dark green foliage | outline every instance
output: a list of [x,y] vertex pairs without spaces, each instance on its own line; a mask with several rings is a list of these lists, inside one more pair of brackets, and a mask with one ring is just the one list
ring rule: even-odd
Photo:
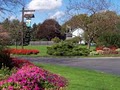
[[2,68],[0,70],[0,81],[3,80],[7,79],[11,74],[12,76],[12,73],[16,72],[16,68],[12,68],[10,71],[9,67],[6,67],[2,66]]
[[1,45],[0,50],[0,68],[2,68],[2,66],[7,67],[9,67],[11,69],[13,67],[12,63],[12,59],[11,59],[9,54],[7,50],[5,50]]
[[65,40],[68,42],[74,43],[78,44],[81,40],[81,37],[77,36],[71,39]]
[[104,34],[98,38],[97,45],[100,46],[104,46],[102,45],[107,46],[109,46],[107,47],[112,46],[120,47],[120,34],[113,33],[115,34]]
[[40,41],[49,41],[45,38],[41,38],[43,39],[40,39]]
[[58,37],[54,37],[52,40],[53,42],[58,43],[61,41]]
[[64,42],[61,42],[52,46],[47,48],[48,49],[47,53],[50,55],[61,56],[85,56],[89,55],[89,50],[85,48],[79,47],[81,46],[74,44],[76,43],[68,42],[62,41]]
[[38,28],[40,24],[36,25],[38,24],[34,23],[31,30],[31,40],[33,41],[37,41],[38,40],[36,34],[37,36],[37,28]]
[[25,35],[23,41],[24,45],[29,45],[29,43],[31,39],[30,31],[28,29],[25,33]]
[[75,46],[77,47],[73,48],[73,52],[74,56],[88,56],[89,52],[90,53],[89,49],[84,48],[80,46]]

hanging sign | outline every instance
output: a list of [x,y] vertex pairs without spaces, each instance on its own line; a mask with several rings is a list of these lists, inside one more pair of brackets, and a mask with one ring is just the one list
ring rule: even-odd
[[31,27],[31,19],[26,19],[26,25],[27,27]]

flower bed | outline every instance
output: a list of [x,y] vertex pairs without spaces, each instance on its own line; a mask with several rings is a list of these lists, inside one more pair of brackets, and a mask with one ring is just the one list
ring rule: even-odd
[[106,47],[100,46],[101,47],[96,47],[96,52],[99,54],[105,55],[108,54],[106,55],[113,54],[118,54],[118,51],[116,51],[117,49],[117,47],[113,46]]
[[27,55],[34,54],[38,54],[40,52],[38,50],[34,50],[24,49],[11,49],[9,50],[10,54],[14,54]]
[[[18,68],[17,72],[12,74],[8,79],[0,81],[0,90],[52,90],[50,89],[55,90],[60,90],[60,88],[63,88],[67,86],[67,80],[65,78],[55,74],[53,74],[50,72],[40,68],[36,66],[28,61],[24,60],[18,61],[20,60],[13,59],[13,63],[17,66],[18,66]],[[20,66],[16,64],[20,64],[22,66]]]
[[[100,47],[96,47],[96,51],[98,50],[102,50],[107,47],[103,46],[98,46]],[[110,46],[106,48],[109,48],[110,50],[114,50],[114,51],[118,48],[115,46]]]

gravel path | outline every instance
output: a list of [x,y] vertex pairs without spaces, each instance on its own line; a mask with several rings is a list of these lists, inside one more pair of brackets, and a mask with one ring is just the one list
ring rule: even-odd
[[95,70],[107,73],[115,74],[116,75],[120,75],[120,57],[112,57],[96,58],[50,58],[46,57],[48,58],[38,57],[18,57],[20,58],[28,60],[32,62],[37,62],[44,63],[55,64],[69,66],[74,67],[78,67],[88,69]]

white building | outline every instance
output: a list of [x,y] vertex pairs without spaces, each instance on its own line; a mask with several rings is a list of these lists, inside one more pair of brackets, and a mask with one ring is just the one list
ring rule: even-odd
[[83,37],[84,31],[84,30],[80,28],[76,28],[78,29],[75,29],[71,31],[72,35],[72,39],[73,38],[76,36],[78,36]]
[[66,39],[70,39],[78,36],[82,38],[82,41],[79,43],[84,44],[85,44],[84,37],[83,39],[84,31],[84,30],[80,28],[76,28],[78,29],[69,30],[69,31],[66,35]]

